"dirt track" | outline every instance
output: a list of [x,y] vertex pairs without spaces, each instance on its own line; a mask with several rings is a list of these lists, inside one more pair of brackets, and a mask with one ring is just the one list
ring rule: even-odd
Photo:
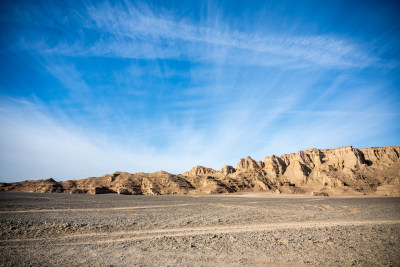
[[65,265],[124,266],[139,265],[324,265],[400,266],[400,198],[338,198],[292,197],[264,195],[197,196],[153,196],[84,195],[6,193],[1,193],[0,198],[0,265]]

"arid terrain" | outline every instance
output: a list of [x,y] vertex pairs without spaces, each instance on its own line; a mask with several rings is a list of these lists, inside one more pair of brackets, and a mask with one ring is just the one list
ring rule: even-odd
[[161,171],[153,173],[135,173],[117,172],[99,177],[91,177],[79,180],[56,181],[51,178],[43,180],[31,180],[15,183],[0,183],[0,191],[20,192],[55,193],[87,193],[94,194],[115,193],[127,195],[164,195],[187,194],[210,194],[244,192],[265,192],[316,195],[362,195],[385,196],[400,196],[400,146],[375,147],[359,149],[349,146],[332,149],[309,149],[295,153],[287,154],[278,157],[274,155],[265,157],[264,161],[256,161],[249,157],[240,159],[235,168],[228,165],[224,167],[219,171],[201,166],[195,166],[189,171],[176,175]]
[[382,197],[322,197],[265,193],[208,195],[149,196],[106,194],[99,195],[81,194],[0,193],[0,266],[116,266],[159,265],[248,266],[300,266],[400,266],[400,198]]

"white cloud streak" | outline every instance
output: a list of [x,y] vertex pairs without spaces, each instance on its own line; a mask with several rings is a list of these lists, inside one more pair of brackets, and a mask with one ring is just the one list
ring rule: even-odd
[[[96,28],[99,32],[106,32],[114,36],[117,41],[122,41],[122,47],[114,44],[107,45],[103,43],[95,48],[93,53],[106,54],[108,51],[98,51],[97,47],[113,52],[117,55],[122,55],[136,57],[145,56],[160,56],[159,53],[167,57],[175,57],[185,52],[194,59],[218,61],[217,55],[227,49],[231,49],[229,57],[231,63],[242,64],[252,64],[266,66],[293,63],[297,66],[315,64],[319,66],[338,67],[363,67],[372,63],[373,59],[367,56],[360,47],[346,40],[324,35],[316,36],[279,36],[275,35],[263,36],[256,34],[250,34],[234,31],[230,31],[228,27],[223,31],[218,28],[195,26],[183,20],[174,19],[173,16],[156,15],[149,9],[141,10],[129,3],[125,5],[106,6],[102,5],[88,8],[90,17],[93,21]],[[136,40],[148,40],[152,43],[144,46],[136,47]],[[173,47],[183,41],[186,45],[177,49]],[[161,45],[161,51],[154,47],[153,43]],[[124,45],[128,46],[133,44],[132,49],[127,49]]]
[[[49,42],[44,46],[42,39],[37,40],[40,45],[34,45],[34,40],[28,40],[24,46],[28,49],[37,49],[39,53],[75,56],[97,56],[131,58],[148,59],[182,59],[200,62],[210,62],[221,64],[266,66],[281,66],[287,68],[309,68],[313,67],[336,68],[366,67],[377,63],[378,59],[368,54],[367,49],[347,39],[332,35],[294,35],[290,33],[282,35],[238,32],[221,23],[214,23],[214,25],[194,25],[190,20],[179,18],[165,12],[156,13],[145,5],[136,6],[129,2],[115,4],[103,3],[87,6],[79,17],[75,13],[73,25],[79,24],[84,31],[95,31],[99,36],[95,40],[89,39],[77,39],[63,40],[57,43]],[[54,18],[49,20],[48,24],[60,25],[60,22],[55,23]]]
[[176,166],[188,166],[189,159],[179,154],[167,154],[171,151],[161,154],[150,147],[144,147],[142,143],[136,148],[128,148],[123,145],[112,142],[100,134],[92,135],[92,133],[60,119],[56,120],[46,109],[39,104],[26,101],[7,99],[7,104],[3,103],[0,113],[0,122],[2,126],[0,132],[0,148],[2,152],[0,156],[0,176],[2,180],[13,181],[24,179],[35,179],[52,177],[56,179],[78,179],[90,176],[100,176],[106,173],[111,173],[118,170],[122,171],[137,172],[144,171],[148,172],[166,169],[173,172],[178,170]]

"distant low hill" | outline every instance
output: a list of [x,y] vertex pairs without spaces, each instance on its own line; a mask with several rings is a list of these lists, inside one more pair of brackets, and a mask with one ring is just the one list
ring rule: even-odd
[[163,171],[152,173],[135,173],[117,172],[99,177],[91,177],[79,180],[71,180],[58,182],[52,179],[42,180],[31,180],[14,183],[0,183],[0,191],[52,193],[83,193],[98,194],[109,193],[147,195],[194,194],[209,194],[243,192],[260,192],[289,193],[323,195],[375,195],[400,196],[400,146],[375,147],[359,149],[350,146],[331,149],[309,149],[295,153],[287,154],[278,157],[274,155],[267,157],[262,161],[256,161],[249,157],[239,160],[236,168],[227,165],[219,171],[201,166],[194,167],[189,171],[178,175],[174,175]]

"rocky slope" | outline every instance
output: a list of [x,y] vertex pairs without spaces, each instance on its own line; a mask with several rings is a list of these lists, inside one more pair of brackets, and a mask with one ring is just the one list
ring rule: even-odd
[[91,177],[80,180],[71,180],[58,182],[52,179],[42,180],[31,180],[15,183],[0,183],[0,191],[56,193],[87,193],[96,194],[109,193],[155,195],[174,194],[205,194],[245,192],[302,193],[318,195],[342,195],[351,194],[400,196],[400,146],[376,147],[359,149],[349,146],[332,149],[310,149],[290,154],[286,154],[279,157],[274,155],[267,157],[262,161],[256,161],[249,157],[240,159],[236,167],[226,166],[219,171],[201,166],[196,166],[189,171],[178,175],[174,175],[163,171],[152,173],[134,173],[118,172],[100,177]]

